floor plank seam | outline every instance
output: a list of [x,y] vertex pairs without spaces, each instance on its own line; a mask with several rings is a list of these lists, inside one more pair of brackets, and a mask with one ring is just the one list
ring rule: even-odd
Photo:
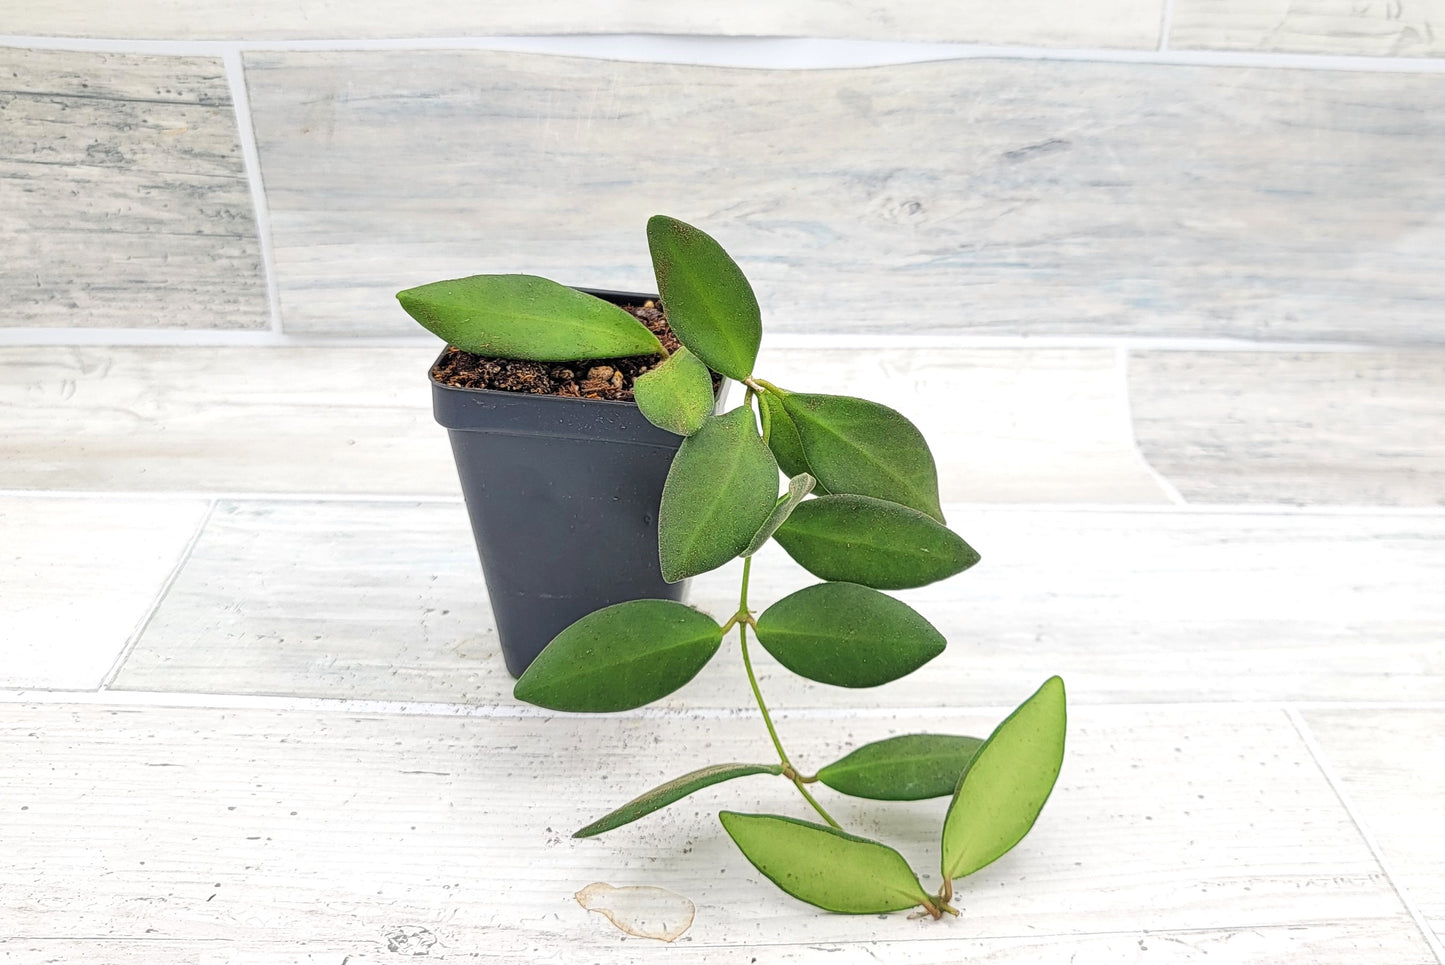
[[1425,941],[1440,964],[1445,965],[1445,948],[1425,917],[1397,876],[1373,833],[1358,811],[1328,756],[1296,706],[1286,705],[1284,711],[1344,810],[1354,825],[1404,907],[1418,926]]
[[[1445,506],[1390,506],[1347,504],[1207,503],[985,502],[949,501],[944,507],[965,512],[1035,513],[1164,514],[1216,516],[1237,516],[1429,518],[1445,517]],[[187,498],[234,502],[300,502],[409,504],[463,504],[463,496],[432,493],[365,493],[198,490],[79,490],[57,489],[0,489],[0,498],[127,500],[146,499],[160,501]]]
[[62,51],[183,56],[223,56],[227,53],[454,50],[504,52],[590,59],[742,69],[811,70],[893,66],[951,61],[996,60],[1087,62],[1193,67],[1303,69],[1376,73],[1445,74],[1445,58],[1149,47],[1054,47],[1019,44],[989,44],[826,37],[760,37],[649,33],[597,33],[580,34],[375,38],[176,40],[0,35],[0,46]]
[[1124,431],[1135,456],[1148,474],[1161,489],[1169,502],[1176,506],[1188,505],[1187,501],[1174,483],[1151,463],[1139,443],[1133,409],[1129,370],[1129,359],[1130,349],[1121,345],[1115,352],[1116,366],[1119,377],[1122,413],[1125,424]]
[[[1408,351],[1445,352],[1445,341],[1385,342],[1345,342],[1325,340],[1282,341],[1215,336],[944,334],[896,334],[808,332],[786,332],[763,335],[762,350],[853,350],[864,352],[885,349],[952,350],[968,351],[1111,350],[1194,353],[1204,352],[1284,354],[1395,354]],[[16,326],[0,328],[0,347],[35,348],[75,346],[129,348],[222,347],[307,348],[441,348],[440,341],[430,336],[396,335],[359,335],[197,328],[146,329],[124,328],[51,328]]]
[[[468,704],[431,701],[342,698],[246,693],[217,693],[106,688],[98,690],[31,688],[0,690],[0,704],[59,704],[128,706],[151,708],[282,711],[428,717],[465,717],[511,719],[570,719],[565,715],[523,703]],[[1155,700],[1075,704],[1077,710],[1093,709],[1259,711],[1445,711],[1445,701],[1167,701]],[[861,708],[804,707],[775,709],[774,716],[781,720],[879,719],[929,717],[942,713],[992,715],[1010,712],[1012,705],[960,705],[956,706],[892,706]],[[755,711],[749,706],[730,707],[650,707],[614,714],[587,715],[591,717],[644,720],[731,720],[751,717]]]
[[105,692],[111,686],[154,618],[160,607],[192,555],[220,500],[211,498],[190,538],[182,549],[175,564],[170,570],[152,601],[145,611],[97,688],[97,692]]

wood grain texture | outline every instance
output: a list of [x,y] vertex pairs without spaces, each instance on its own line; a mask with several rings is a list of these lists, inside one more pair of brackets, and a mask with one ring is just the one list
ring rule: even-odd
[[458,487],[444,431],[432,420],[426,370],[436,350],[423,344],[413,348],[166,348],[74,347],[0,348],[0,408],[7,426],[0,448],[0,488],[408,493],[457,493]]
[[[0,444],[0,487],[18,488],[342,492],[454,494],[458,489],[445,434],[432,420],[425,370],[435,350],[423,345],[414,348],[205,349],[145,348],[0,348],[0,404],[8,429]],[[944,499],[1019,502],[1161,502],[1165,497],[1132,445],[1121,375],[1109,350],[898,350],[870,351],[765,349],[758,369],[784,385],[805,390],[860,393],[896,407],[920,423],[937,450]]]
[[1417,351],[1409,353],[1135,353],[1130,362],[1130,387],[1137,439],[1146,458],[1192,502],[1445,506],[1445,351]]
[[94,689],[99,686],[148,612],[202,520],[208,504],[202,499],[89,499],[0,496],[0,655],[0,688]]
[[[736,961],[735,948],[777,949],[784,961],[834,960],[811,946],[842,946],[858,962],[872,942],[894,952],[918,947],[925,962],[959,961],[946,954],[982,950],[986,961],[1063,961],[1083,947],[1104,962],[1120,949],[1157,947],[1162,961],[1192,961],[1212,951],[1260,953],[1250,961],[1425,963],[1430,953],[1283,712],[1244,709],[1081,708],[1073,716],[1070,755],[1058,788],[1034,833],[1006,859],[960,884],[965,918],[934,924],[893,916],[828,916],[777,894],[731,847],[712,812],[738,804],[800,814],[787,784],[770,779],[720,786],[604,838],[576,842],[566,830],[679,765],[762,752],[767,740],[754,720],[656,721],[619,718],[480,719],[317,713],[8,705],[0,709],[0,737],[11,778],[0,787],[0,826],[9,852],[0,873],[11,940],[211,941],[207,962],[276,961],[278,936],[305,948],[357,953],[387,961],[391,943],[424,943],[433,958],[556,962],[666,960]],[[692,898],[699,914],[683,945],[640,948],[573,902],[572,893],[592,881],[660,886]],[[929,875],[945,801],[889,806],[826,797],[841,822],[890,841]],[[882,731],[916,726],[917,720],[855,722],[846,718],[788,722],[798,755],[826,757]],[[941,731],[978,731],[994,716],[956,712],[929,719]]]
[[1445,141],[1445,87],[1429,75],[974,60],[856,70],[783,71],[704,68],[475,52],[250,53],[245,60],[273,225],[284,326],[296,332],[405,332],[413,325],[392,301],[393,292],[421,282],[480,272],[527,271],[581,286],[651,288],[643,228],[647,215],[666,212],[709,230],[734,254],[760,294],[767,330],[787,332],[926,332],[1202,335],[1392,343],[1445,342],[1437,306],[1445,296],[1437,255],[1445,243],[1445,182],[1436,176]]
[[226,79],[219,59],[0,49],[0,245],[0,290],[6,294],[0,325],[123,328],[263,329],[270,325],[257,231]]
[[664,4],[631,0],[601,5],[574,0],[492,3],[481,5],[410,4],[396,0],[365,0],[343,7],[321,0],[264,0],[243,6],[210,0],[179,10],[161,0],[139,0],[120,11],[100,11],[80,0],[14,0],[7,12],[7,33],[26,35],[198,39],[369,38],[628,33],[758,37],[785,36],[1060,46],[1153,48],[1158,39],[1162,0],[1089,0],[1084,4],[1059,0],[1024,0],[1015,4],[943,6],[922,0],[903,0],[883,6],[856,0],[797,0],[788,4],[743,0],[723,6],[693,2]]
[[1175,0],[1169,42],[1174,47],[1402,57],[1440,56],[1445,50],[1445,3],[1440,0],[1412,0],[1408,3],[1371,0]]
[[1437,764],[1445,755],[1445,711],[1405,710],[1352,711],[1321,710],[1304,712],[1303,717],[1339,777],[1356,811],[1382,849],[1396,884],[1408,894],[1439,937],[1445,941],[1445,821],[1445,776]]
[[[980,565],[950,581],[901,594],[950,640],[949,649],[921,672],[881,688],[855,692],[803,682],[760,652],[756,657],[762,687],[777,707],[936,707],[1003,704],[1055,672],[1071,681],[1074,702],[1237,700],[1432,700],[1445,693],[1440,641],[1445,615],[1445,518],[1434,516],[1246,515],[1182,512],[1104,512],[949,505],[949,523],[984,556]],[[510,707],[512,681],[502,668],[469,531],[461,505],[247,503],[222,507],[116,681],[124,689],[443,701]],[[733,642],[690,684],[662,704],[675,709],[748,707],[750,697]],[[754,559],[751,596],[757,609],[815,581],[772,545]],[[715,616],[735,611],[740,565],[735,563],[693,581],[689,600]]]

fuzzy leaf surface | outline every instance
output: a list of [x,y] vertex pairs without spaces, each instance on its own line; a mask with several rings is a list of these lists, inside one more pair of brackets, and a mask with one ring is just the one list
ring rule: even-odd
[[634,384],[634,398],[644,417],[659,427],[679,435],[688,436],[696,432],[714,409],[712,378],[707,367],[684,347],[673,353],[657,367],[637,378]]
[[804,588],[774,603],[757,618],[756,633],[761,645],[790,671],[820,683],[856,688],[876,686],[900,678],[924,665],[945,649],[946,639],[924,618],[905,603],[859,584],[837,582],[818,584]]
[[778,500],[772,512],[744,551],[742,555],[750,556],[757,552],[787,520],[813,488],[815,481],[811,475],[804,473],[790,478],[787,492]]
[[876,914],[906,909],[931,900],[904,858],[895,850],[883,844],[822,825],[774,815],[746,814],[724,811],[718,815],[724,827],[747,859],[777,886],[794,897],[828,911],[850,914]]
[[1052,790],[1062,766],[1066,727],[1066,694],[1062,679],[1054,675],[995,729],[964,771],[945,818],[942,839],[942,873],[950,880],[972,874],[1008,852],[1030,831]]
[[960,537],[923,512],[889,501],[861,495],[830,495],[811,500],[797,507],[775,535],[777,542],[810,573],[825,580],[853,582],[878,589],[904,589],[922,586],[954,575],[976,564],[981,556]]
[[[778,397],[770,393],[763,393],[758,397],[761,408],[766,410],[769,422],[769,433],[768,444],[784,474],[792,477],[809,472],[808,466],[797,430]],[[825,495],[828,491],[815,478],[814,495]]]
[[928,734],[908,734],[867,744],[821,769],[816,776],[822,783],[846,795],[879,800],[917,800],[951,795],[956,788],[961,774],[983,743],[982,739],[963,736]]
[[535,659],[514,686],[515,698],[553,710],[576,712],[607,712],[635,709],[673,692],[691,680],[717,651],[722,639],[721,627],[710,617],[680,603],[663,600],[636,600],[613,605],[589,614],[562,631]]
[[657,215],[648,220],[647,236],[657,282],[668,321],[677,338],[711,369],[739,381],[751,376],[761,339],[761,315],[754,292],[738,266],[714,239],[701,230],[671,217]]
[[781,401],[797,432],[809,470],[831,494],[845,493],[871,496],[909,506],[943,523],[935,461],[920,431],[905,416],[888,407],[855,397],[788,392]]
[[663,349],[656,336],[627,311],[603,300],[538,276],[506,274],[473,276],[436,282],[402,291],[396,295],[404,310],[424,327],[459,349],[479,355],[539,361],[565,361],[661,354]]
[[708,786],[741,777],[759,774],[781,775],[783,766],[733,763],[726,763],[698,769],[652,789],[574,833],[573,838],[591,837],[630,823]]
[[666,476],[659,515],[659,549],[662,574],[667,582],[675,582],[715,568],[742,554],[774,509],[778,494],[777,463],[757,432],[752,410],[742,406],[721,416],[707,416],[701,428],[683,442]]

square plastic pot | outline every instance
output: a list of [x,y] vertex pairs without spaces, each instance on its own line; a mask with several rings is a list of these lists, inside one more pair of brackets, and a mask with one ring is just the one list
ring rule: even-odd
[[[683,438],[651,425],[633,403],[451,387],[432,379],[434,417],[447,429],[508,672],[517,678],[559,631],[589,613],[612,604],[643,598],[681,600],[687,585],[665,583],[659,570],[657,516],[665,477]],[[616,304],[639,304],[657,295],[580,289]]]

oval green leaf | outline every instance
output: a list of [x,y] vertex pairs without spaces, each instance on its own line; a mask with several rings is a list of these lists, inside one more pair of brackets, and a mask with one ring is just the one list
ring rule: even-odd
[[747,557],[755,554],[787,520],[807,495],[812,491],[815,481],[811,475],[804,473],[789,479],[788,490],[777,502],[774,509],[742,554]]
[[830,495],[811,500],[797,507],[774,536],[794,560],[820,579],[857,583],[877,589],[904,589],[922,586],[954,575],[976,564],[981,556],[960,537],[924,513],[894,502],[860,495]]
[[566,361],[662,354],[662,347],[656,336],[626,310],[600,299],[537,276],[509,274],[505,275],[479,275],[437,282],[401,291],[396,296],[405,310],[424,327],[459,349],[479,355],[539,361]]
[[761,337],[761,315],[753,290],[737,265],[715,240],[701,230],[673,218],[657,215],[648,220],[647,238],[666,317],[676,337],[713,370],[739,381],[751,376]]
[[963,736],[928,734],[911,734],[891,738],[865,745],[820,770],[816,776],[821,782],[839,792],[852,796],[880,800],[919,800],[950,795],[956,790],[960,776],[983,743],[981,739]]
[[945,818],[942,839],[942,869],[945,879],[955,879],[974,873],[1008,852],[1030,831],[1055,784],[1063,761],[1066,727],[1066,694],[1062,679],[1054,675],[995,729],[964,771]]
[[659,427],[679,435],[688,436],[696,432],[713,410],[715,403],[711,376],[706,366],[684,347],[673,353],[659,365],[636,379],[634,386],[634,398],[644,417]]
[[792,672],[821,683],[856,688],[876,686],[900,678],[924,665],[944,650],[947,642],[931,624],[907,604],[867,587],[850,583],[822,583],[802,589],[773,604],[757,619],[756,634],[763,647]]
[[516,699],[554,710],[577,712],[607,712],[634,709],[670,694],[691,680],[717,651],[722,639],[721,627],[712,618],[680,603],[663,600],[639,600],[613,605],[589,614],[562,631],[536,658],[513,687]]
[[778,471],[776,462],[758,434],[751,409],[740,407],[720,416],[709,416],[699,430],[683,442],[671,466],[664,485],[659,516],[659,549],[662,575],[667,582],[675,582],[718,567],[741,554],[775,508],[778,492]]
[[781,765],[765,765],[730,763],[701,768],[652,789],[574,833],[573,838],[584,838],[601,834],[637,820],[708,786],[741,777],[759,774],[780,775],[783,769]]
[[[810,472],[796,428],[783,406],[780,398],[768,391],[758,396],[761,412],[765,412],[768,420],[768,444],[784,474],[791,477]],[[826,490],[815,478],[814,493],[818,495],[828,494]]]
[[748,860],[783,891],[807,903],[828,911],[850,914],[877,914],[906,909],[918,905],[932,906],[930,899],[904,858],[897,851],[881,843],[821,825],[775,815],[746,814],[724,811],[718,815],[725,829]]
[[829,492],[865,495],[895,502],[923,512],[941,523],[945,522],[940,506],[937,473],[934,459],[920,431],[907,418],[889,407],[854,397],[790,392],[783,396],[782,404],[796,429],[810,471]]

